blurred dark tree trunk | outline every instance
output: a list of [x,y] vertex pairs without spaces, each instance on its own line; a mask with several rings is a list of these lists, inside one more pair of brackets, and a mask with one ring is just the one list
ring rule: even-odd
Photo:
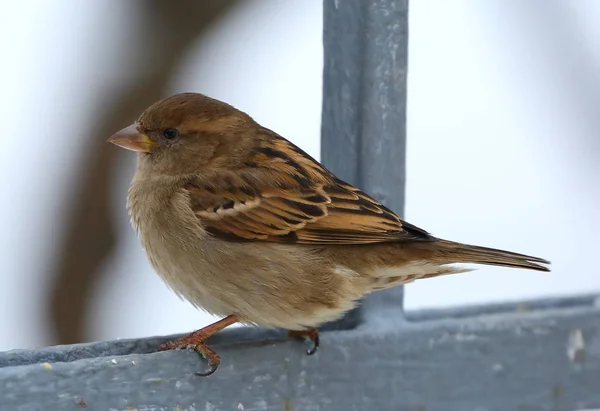
[[133,25],[131,36],[139,39],[139,46],[135,51],[136,58],[122,63],[135,65],[134,70],[141,64],[154,64],[151,68],[144,67],[144,74],[111,98],[90,128],[92,138],[86,146],[86,160],[80,174],[76,195],[70,203],[73,207],[65,211],[69,216],[64,231],[61,235],[58,256],[52,272],[54,282],[49,301],[51,322],[55,332],[55,343],[68,344],[85,341],[85,324],[94,290],[94,286],[102,273],[101,266],[116,244],[114,221],[110,214],[109,193],[111,171],[116,165],[119,151],[104,142],[113,132],[127,125],[149,105],[161,98],[174,70],[192,43],[202,36],[208,27],[236,4],[237,0],[170,1],[166,0],[146,0],[136,2],[145,24]]

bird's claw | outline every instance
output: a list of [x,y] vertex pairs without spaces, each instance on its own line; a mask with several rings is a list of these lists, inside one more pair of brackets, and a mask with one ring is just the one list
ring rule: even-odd
[[208,359],[209,367],[206,371],[202,372],[196,372],[195,374],[202,377],[207,377],[211,375],[215,372],[216,372],[220,364],[220,361],[216,362],[212,362]]
[[316,340],[313,341],[313,346],[309,349],[306,352],[307,355],[312,355],[316,353],[319,347],[319,338],[317,334]]
[[197,351],[202,357],[208,361],[209,367],[207,371],[194,373],[199,376],[206,377],[212,375],[218,368],[220,364],[220,356],[203,342],[197,344],[193,344],[183,340],[181,341],[174,341],[163,344],[159,347],[159,351],[174,350],[180,350],[184,349]]
[[320,344],[319,333],[318,329],[314,329],[302,330],[298,331],[298,330],[288,330],[288,336],[292,338],[308,339],[313,342],[313,346],[305,352],[308,355],[312,355],[317,352]]
[[203,372],[194,373],[199,376],[206,377],[213,374],[218,368],[221,360],[219,354],[205,344],[205,340],[224,328],[240,321],[238,315],[231,315],[225,318],[194,332],[182,338],[162,344],[159,348],[159,351],[184,349],[197,351],[202,357],[208,361],[209,369]]

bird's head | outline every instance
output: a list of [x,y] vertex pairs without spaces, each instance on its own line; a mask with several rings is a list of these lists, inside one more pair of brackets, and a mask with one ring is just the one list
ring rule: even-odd
[[154,172],[177,175],[195,172],[205,168],[216,169],[224,167],[232,167],[241,160],[245,152],[252,144],[252,129],[259,126],[248,115],[225,103],[198,93],[184,93],[172,96],[159,101],[145,110],[136,122],[112,135],[108,141],[116,145],[139,153],[140,163],[149,167]]

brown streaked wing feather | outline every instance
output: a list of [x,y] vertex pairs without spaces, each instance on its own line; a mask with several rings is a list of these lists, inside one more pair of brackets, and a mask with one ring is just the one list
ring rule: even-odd
[[393,212],[355,187],[338,179],[308,155],[288,141],[276,135],[270,134],[247,160],[244,167],[235,171],[222,172],[210,179],[210,183],[204,184],[199,181],[190,181],[186,187],[189,193],[191,208],[211,235],[230,240],[259,240],[273,242],[293,242],[301,244],[360,244],[431,239],[428,233],[403,221]]

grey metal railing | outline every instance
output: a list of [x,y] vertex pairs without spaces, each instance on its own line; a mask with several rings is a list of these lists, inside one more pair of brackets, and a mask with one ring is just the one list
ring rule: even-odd
[[[0,410],[71,410],[84,409],[113,411],[324,410],[491,411],[568,411],[600,408],[600,295],[411,313],[403,316],[401,287],[367,297],[360,309],[322,334],[322,348],[316,355],[306,356],[299,342],[287,340],[283,332],[241,328],[222,331],[210,340],[224,359],[217,373],[208,378],[196,377],[199,359],[194,352],[155,352],[158,346],[172,337],[126,340],[0,353]],[[369,192],[401,214],[404,203],[405,120],[408,16],[407,0],[325,0],[324,5],[324,91],[322,137],[322,160],[335,173]]]

